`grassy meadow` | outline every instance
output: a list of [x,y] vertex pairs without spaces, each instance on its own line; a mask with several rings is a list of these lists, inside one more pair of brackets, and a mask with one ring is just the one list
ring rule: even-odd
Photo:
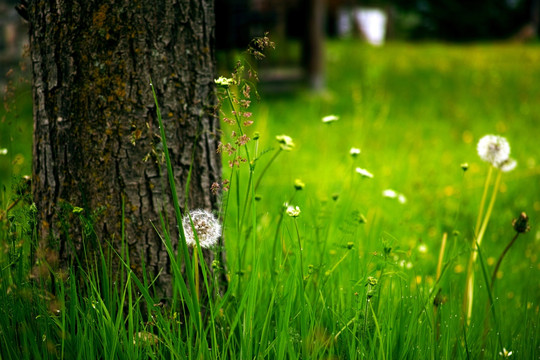
[[[31,94],[24,87],[9,99],[10,111],[0,114],[0,148],[9,150],[0,157],[0,306],[0,358],[5,359],[132,359],[136,358],[263,359],[496,359],[508,356],[519,359],[540,359],[540,230],[537,225],[540,214],[540,83],[540,46],[512,44],[389,44],[378,49],[350,41],[328,42],[326,58],[327,90],[319,95],[308,92],[278,94],[261,92],[262,99],[250,106],[252,125],[241,129],[252,139],[233,156],[249,157],[253,166],[243,163],[230,169],[228,155],[223,153],[224,175],[230,186],[220,205],[230,283],[228,291],[210,302],[204,323],[195,315],[185,322],[179,321],[176,303],[197,310],[197,298],[186,290],[182,278],[174,279],[178,297],[169,307],[159,308],[145,289],[149,279],[135,279],[126,266],[117,283],[107,278],[107,260],[103,258],[102,270],[87,273],[88,292],[79,290],[72,276],[43,287],[31,280],[32,206],[17,206],[4,215],[17,191],[17,177],[31,172]],[[519,163],[513,171],[503,173],[474,269],[474,302],[469,322],[462,306],[479,210],[490,165],[479,158],[476,143],[486,134],[503,135],[511,145],[511,156]],[[531,231],[520,234],[503,258],[493,284],[490,278],[502,253],[516,234],[511,222],[523,211],[529,216]],[[229,134],[239,126],[222,122],[223,142],[234,141]],[[291,137],[295,145],[289,149],[275,139],[282,134]],[[335,114],[339,120],[325,123],[322,117]],[[230,106],[224,98],[223,113],[230,117]],[[492,196],[490,185],[485,210]],[[361,151],[352,157],[352,147]]]

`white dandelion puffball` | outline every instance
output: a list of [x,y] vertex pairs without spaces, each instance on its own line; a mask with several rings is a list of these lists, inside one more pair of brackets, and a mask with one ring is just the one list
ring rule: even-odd
[[486,135],[480,139],[477,146],[477,150],[478,154],[483,161],[490,162],[493,166],[497,166],[505,161],[509,158],[510,152],[510,146],[508,142],[504,137],[493,135]]
[[517,165],[517,161],[511,158],[509,158],[504,161],[498,164],[497,167],[503,172],[509,172],[515,169]]
[[[191,210],[189,215],[185,215],[182,220],[182,227],[183,225],[187,245],[193,247],[197,245],[193,229],[195,229],[201,248],[209,248],[217,244],[218,240],[221,235],[221,226],[213,214],[203,209]],[[191,221],[193,222],[193,226],[191,225]]]
[[358,167],[354,170],[359,174],[364,177],[371,178],[373,178],[373,174],[368,171],[369,170],[363,169]]

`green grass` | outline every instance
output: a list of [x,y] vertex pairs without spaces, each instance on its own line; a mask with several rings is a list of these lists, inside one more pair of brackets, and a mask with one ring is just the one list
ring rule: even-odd
[[[264,94],[261,102],[252,106],[254,125],[245,129],[251,138],[256,130],[261,136],[247,145],[254,167],[244,164],[231,173],[224,156],[224,176],[232,180],[222,204],[230,286],[225,295],[212,301],[207,325],[199,328],[196,315],[181,325],[175,303],[165,309],[156,308],[145,289],[151,279],[135,279],[126,266],[116,278],[110,270],[106,253],[96,260],[98,271],[82,274],[86,287],[76,287],[75,276],[59,277],[55,284],[40,284],[37,268],[29,282],[32,235],[32,208],[25,206],[16,209],[0,225],[0,358],[93,358],[324,359],[365,359],[500,358],[501,344],[517,358],[532,359],[540,357],[540,282],[540,231],[536,225],[540,216],[540,151],[538,147],[540,116],[540,47],[507,44],[457,46],[437,44],[391,44],[377,49],[354,42],[330,42],[327,51],[327,92],[317,95],[306,92],[282,95]],[[465,327],[461,305],[477,213],[488,167],[476,154],[476,142],[489,132],[507,137],[519,167],[504,176],[476,266],[474,309],[471,325]],[[29,162],[30,126],[18,129],[8,113],[0,131],[24,134],[24,141],[9,140],[3,147],[14,147],[0,161],[11,170],[1,172],[1,182],[8,185],[12,173],[29,171],[8,166],[20,151]],[[510,222],[523,210],[530,216],[531,232],[521,235],[503,261],[492,295],[486,289],[496,260],[515,234]],[[292,151],[280,151],[255,190],[254,185],[279,148],[275,135],[291,135],[296,145]],[[196,310],[198,301],[186,290],[189,278],[176,277],[174,285],[179,298]],[[444,232],[449,234],[439,282],[436,278],[438,257]],[[381,196],[384,189],[392,189],[407,196],[406,204]],[[302,209],[299,218],[287,217],[283,205],[286,201]],[[321,117],[332,113],[341,117],[336,123],[322,124]],[[375,176],[366,179],[353,171],[357,166],[368,170]],[[225,142],[236,125],[222,124]],[[435,314],[433,302],[439,288],[442,303]],[[26,92],[16,95],[25,109],[28,105]],[[363,150],[355,159],[349,155],[351,146]],[[294,188],[295,178],[306,183],[302,191]],[[483,335],[486,316],[490,319],[487,337]],[[368,277],[376,277],[377,285],[367,285]],[[491,313],[486,310],[491,295],[494,304]],[[134,341],[142,333],[149,341]],[[469,163],[466,173],[460,166]],[[3,199],[2,210],[10,203]]]

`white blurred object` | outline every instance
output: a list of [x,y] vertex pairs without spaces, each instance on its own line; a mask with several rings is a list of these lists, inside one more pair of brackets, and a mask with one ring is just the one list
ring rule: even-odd
[[360,8],[355,11],[356,19],[368,43],[376,46],[380,46],[384,44],[386,32],[387,15],[383,10],[374,8]]

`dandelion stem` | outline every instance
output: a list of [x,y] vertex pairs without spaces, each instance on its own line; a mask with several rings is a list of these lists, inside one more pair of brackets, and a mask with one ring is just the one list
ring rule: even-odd
[[493,166],[489,166],[488,175],[487,173],[486,180],[484,186],[483,193],[480,204],[477,220],[474,231],[475,231],[475,238],[477,238],[480,227],[481,226],[482,218],[488,191],[493,171]]
[[[501,179],[502,171],[499,171],[493,189],[490,202],[482,224],[482,226],[479,232],[475,243],[477,244],[476,249],[481,243],[491,215],[499,188]],[[477,252],[474,252],[474,260],[476,260]]]
[[[480,229],[476,236],[468,266],[466,291],[464,301],[463,308],[467,315],[466,318],[468,324],[470,323],[472,315],[474,292],[474,267],[478,254],[478,248],[481,243],[489,221],[500,185],[502,171],[499,171],[496,178],[493,188],[490,201]],[[491,177],[492,167],[489,172],[487,177]],[[481,204],[481,213],[484,204]],[[483,202],[485,203],[485,199],[483,198]],[[488,191],[485,188],[485,193]]]

